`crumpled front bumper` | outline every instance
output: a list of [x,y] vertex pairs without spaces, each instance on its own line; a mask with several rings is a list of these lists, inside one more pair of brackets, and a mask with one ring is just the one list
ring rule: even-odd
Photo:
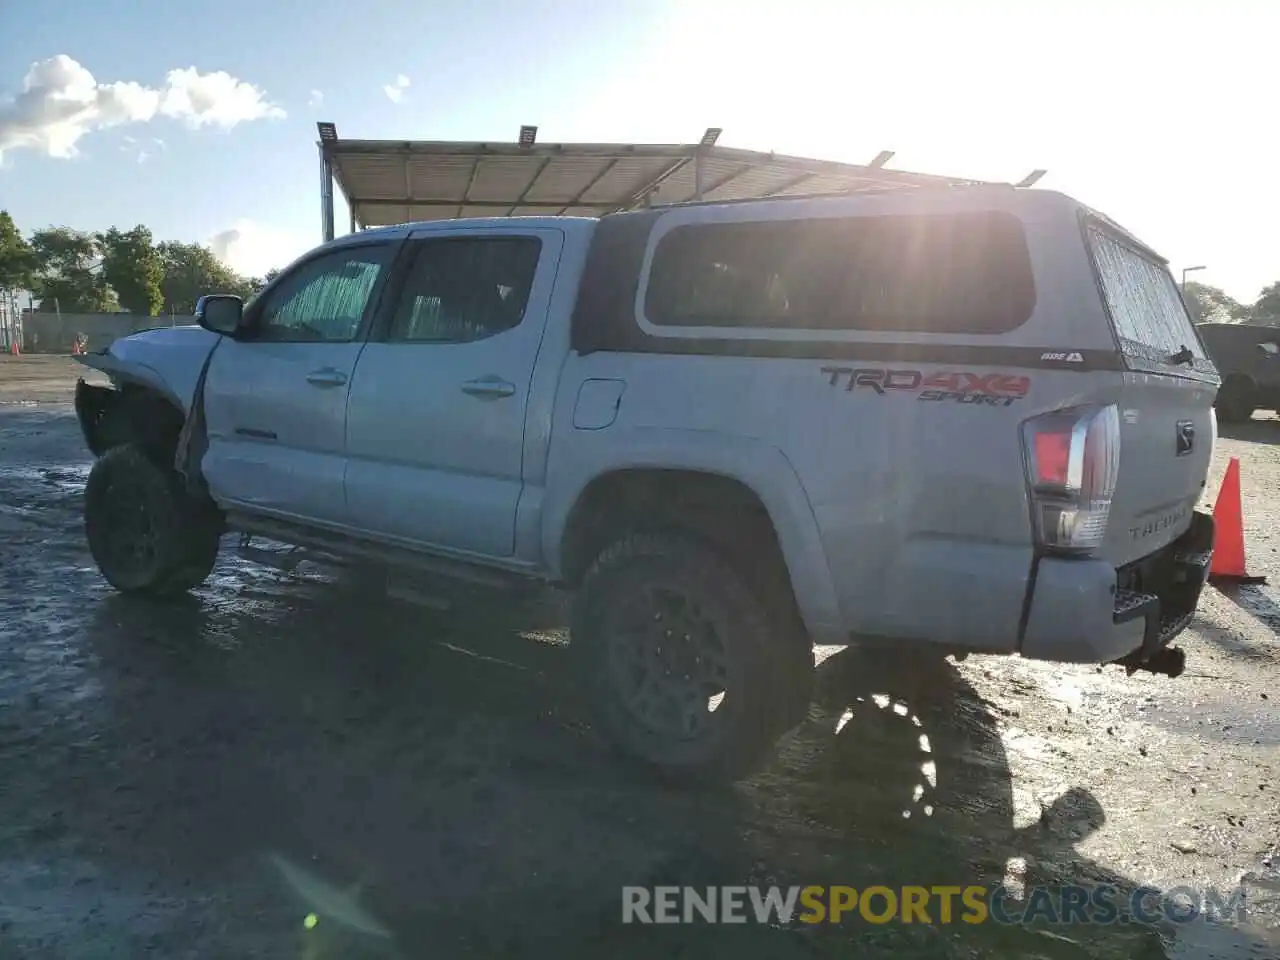
[[1118,663],[1131,671],[1149,666],[1192,619],[1209,573],[1214,531],[1213,517],[1196,510],[1188,530],[1169,546],[1118,570],[1102,561],[1042,557],[1038,566],[1021,651],[1025,657],[1066,662]]

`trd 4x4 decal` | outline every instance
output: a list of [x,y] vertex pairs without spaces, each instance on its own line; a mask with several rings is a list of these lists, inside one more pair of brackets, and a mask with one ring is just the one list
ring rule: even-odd
[[982,374],[964,371],[926,374],[921,371],[906,369],[860,368],[824,366],[821,370],[833,387],[843,384],[846,391],[867,388],[882,396],[892,390],[915,393],[918,400],[929,402],[949,402],[1006,407],[1027,395],[1031,382],[1030,377],[1004,374]]

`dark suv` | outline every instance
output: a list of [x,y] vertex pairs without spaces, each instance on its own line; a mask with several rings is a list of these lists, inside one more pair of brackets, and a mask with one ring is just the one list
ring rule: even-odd
[[1213,323],[1199,326],[1200,334],[1223,380],[1215,405],[1220,419],[1225,422],[1248,420],[1257,409],[1267,409],[1280,412],[1280,328],[1264,325]]

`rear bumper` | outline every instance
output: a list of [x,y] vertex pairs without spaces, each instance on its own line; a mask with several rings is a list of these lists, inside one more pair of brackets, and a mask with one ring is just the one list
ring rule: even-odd
[[1213,519],[1197,510],[1186,533],[1161,550],[1118,570],[1103,561],[1043,558],[1038,563],[1021,650],[1023,657],[1067,662],[1118,663],[1135,670],[1160,652],[1191,622],[1208,574],[1213,544]]

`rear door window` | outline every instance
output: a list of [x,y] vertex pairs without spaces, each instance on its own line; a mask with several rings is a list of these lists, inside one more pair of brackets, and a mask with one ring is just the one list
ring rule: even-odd
[[543,245],[537,237],[500,236],[413,241],[415,249],[387,339],[402,342],[466,343],[486,339],[517,327],[523,318]]
[[1021,222],[1009,213],[991,211],[938,215],[869,216],[682,225],[666,233],[655,248],[645,300],[645,314],[651,324],[672,327],[739,327],[809,330],[963,334],[1002,334],[1022,325],[1033,313],[1036,295],[1031,263]]
[[[1088,239],[1105,301],[1123,354],[1130,368],[1150,372],[1196,372],[1211,374],[1215,372],[1172,276],[1165,265],[1116,234],[1096,224],[1087,226]],[[1189,357],[1190,362],[1179,362],[1178,356]]]

